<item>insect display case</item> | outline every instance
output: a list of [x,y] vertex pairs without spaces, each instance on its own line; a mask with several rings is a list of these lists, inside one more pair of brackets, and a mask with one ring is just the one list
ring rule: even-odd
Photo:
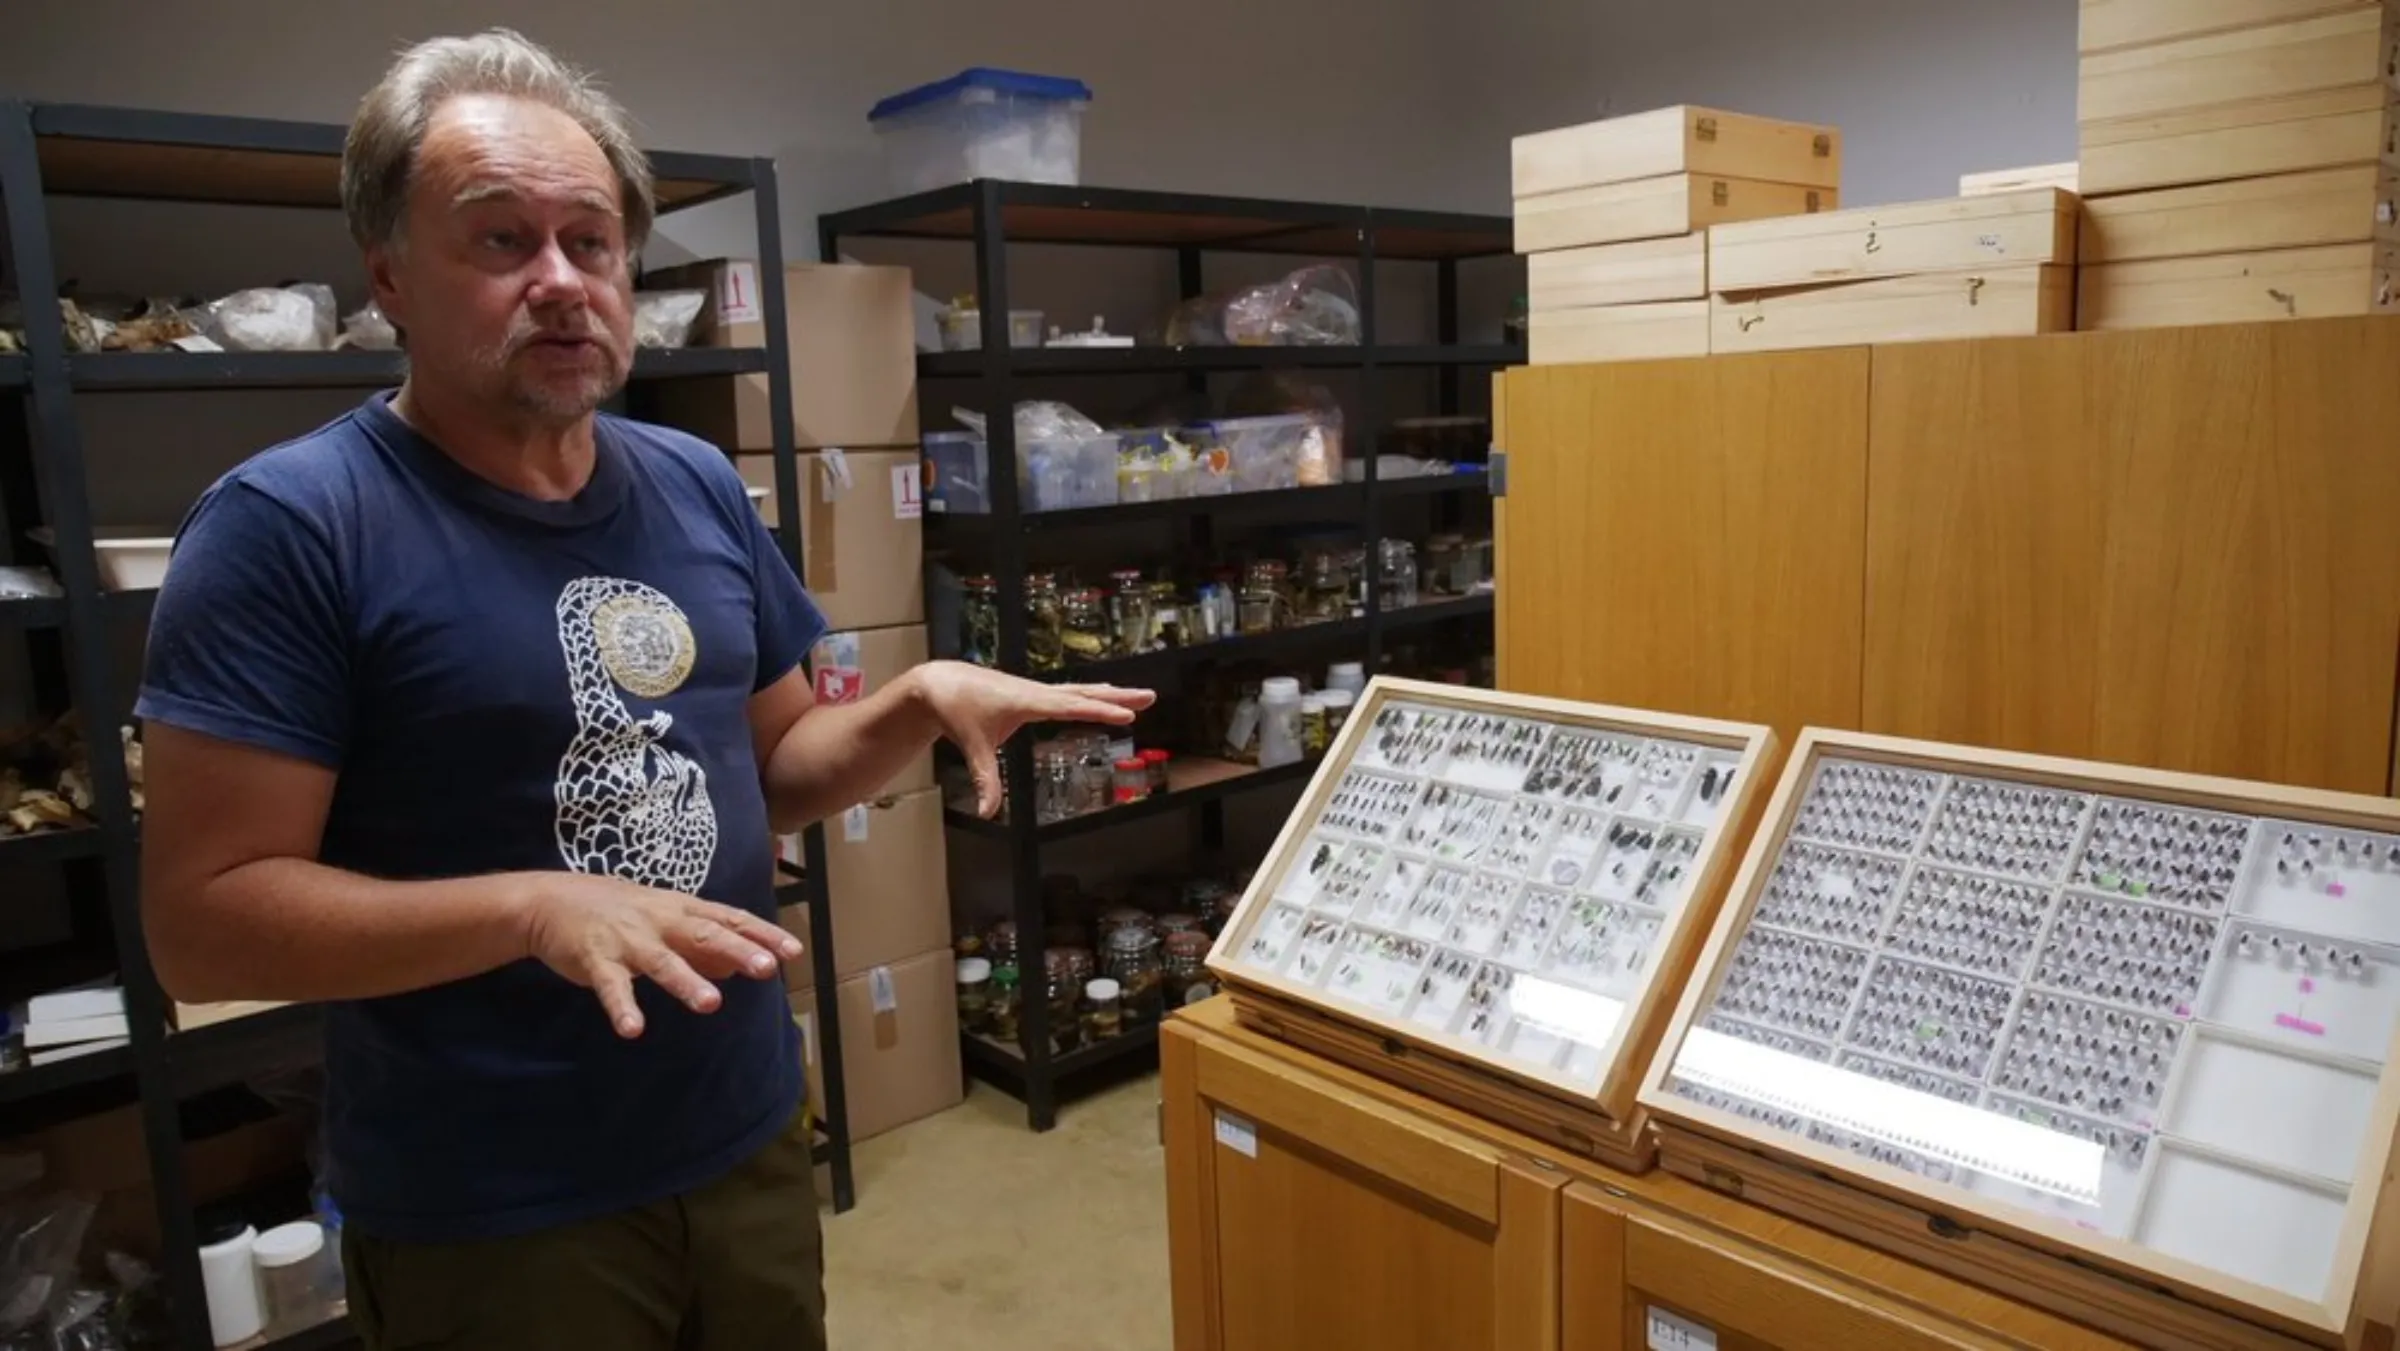
[[1734,861],[1732,841],[1751,815],[1775,740],[1768,728],[1381,678],[1371,683],[1218,941],[1209,961],[1249,1026],[1596,1158],[1638,1171],[1655,1158],[1633,1095]]
[[2357,1346],[2390,1300],[2369,1257],[2400,1111],[2400,1087],[2389,1072],[2400,1018],[2400,802],[1813,729],[1795,747],[1642,1089],[1669,1169],[2154,1346]]

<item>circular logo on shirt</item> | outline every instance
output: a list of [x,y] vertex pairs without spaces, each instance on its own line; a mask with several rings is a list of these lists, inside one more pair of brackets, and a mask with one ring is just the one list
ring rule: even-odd
[[695,640],[686,618],[672,602],[654,592],[608,597],[593,608],[591,620],[602,660],[611,677],[623,688],[643,698],[659,698],[673,692],[688,678],[695,660]]

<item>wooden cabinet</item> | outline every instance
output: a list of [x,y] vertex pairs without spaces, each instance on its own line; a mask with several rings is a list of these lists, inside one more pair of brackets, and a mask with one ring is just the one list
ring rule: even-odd
[[2083,335],[2044,341],[1877,348],[1868,495],[1865,731],[2370,793],[2388,792],[2400,620],[2400,555],[2389,534],[2400,500],[2400,322],[2371,319]]
[[1650,1310],[1661,1309],[1715,1335],[1722,1351],[1911,1351],[1927,1348],[2126,1351],[2116,1339],[1663,1173],[1621,1174],[1238,1026],[1227,998],[1182,1009],[1162,1031],[1162,1079],[1176,1351],[1324,1351],[1328,1348],[1422,1348],[1426,1351],[1647,1351]]
[[1499,537],[1500,681],[1510,691],[1769,724],[1787,742],[1806,724],[1856,725],[1859,714],[1867,466],[1868,352],[1849,349],[1780,355],[1520,369],[1505,376],[1506,529]]
[[2388,537],[2400,503],[2400,317],[2366,317],[1515,370],[1503,377],[1509,518],[1500,542],[1502,684],[1513,690],[1769,723],[1789,741],[1804,723],[2372,794],[2394,790],[2394,700],[2400,696],[2400,554]]
[[1288,1057],[1234,1040],[1203,1040],[1179,1020],[1161,1035],[1176,1351],[1308,1351],[1353,1346],[1393,1351],[1556,1351],[1558,1198],[1565,1176],[1311,1074]]

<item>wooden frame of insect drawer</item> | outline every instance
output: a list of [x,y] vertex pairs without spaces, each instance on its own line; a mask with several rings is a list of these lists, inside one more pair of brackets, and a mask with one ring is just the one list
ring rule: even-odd
[[1729,293],[1909,275],[2037,264],[2071,266],[2077,255],[2078,200],[2073,194],[2050,187],[1864,208],[1716,226],[1708,234],[1708,276],[1712,291]]
[[[2080,62],[2079,117],[2086,121],[2149,117],[2246,102],[2306,95],[2377,82],[2391,83],[2396,44],[2400,44],[2400,0],[2305,18],[2085,56]],[[2087,177],[2085,192],[2096,191]]]
[[2400,1294],[2392,1247],[2400,1188],[2386,1187],[2400,1108],[2400,807],[2392,800],[1810,728],[1794,748],[1642,1089],[1668,1169],[2145,1344],[2183,1348],[2358,1347]]
[[1770,728],[1378,677],[1371,682],[1208,958],[1245,1022],[1259,1030],[1621,1169],[1643,1171],[1655,1156],[1634,1092],[1721,893],[1777,743]]
[[1838,128],[1777,120],[1704,107],[1679,105],[1520,136],[1512,140],[1512,195],[1520,199],[1596,185],[1682,173],[1758,180],[1837,190],[1841,180],[1841,140]]

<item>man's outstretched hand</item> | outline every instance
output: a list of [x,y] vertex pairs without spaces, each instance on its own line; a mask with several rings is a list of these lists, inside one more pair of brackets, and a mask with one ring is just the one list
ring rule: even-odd
[[959,747],[970,769],[980,817],[993,818],[1003,803],[997,760],[998,747],[1026,725],[1041,722],[1080,722],[1116,726],[1131,725],[1137,713],[1155,703],[1154,691],[1099,685],[1040,683],[964,662],[934,662],[912,670],[922,707],[936,722],[942,735]]

